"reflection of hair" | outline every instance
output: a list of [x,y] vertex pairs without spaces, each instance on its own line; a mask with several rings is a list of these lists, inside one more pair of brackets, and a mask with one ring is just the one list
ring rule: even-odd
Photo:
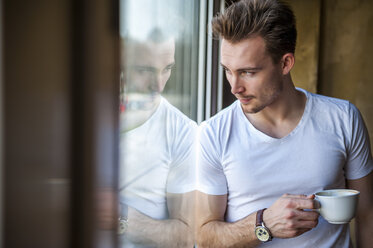
[[172,36],[168,35],[159,28],[153,28],[149,33],[147,40],[156,43],[160,43],[165,41],[171,38],[171,37]]
[[133,49],[133,48],[129,46],[133,45],[139,45],[151,43],[161,43],[174,39],[174,35],[163,30],[160,28],[156,27],[149,31],[149,32],[145,40],[139,39],[134,37],[126,36],[121,38],[122,47],[124,45],[129,47],[129,49]]
[[262,37],[265,41],[267,50],[271,56],[274,62],[278,62],[284,54],[289,52],[294,53],[296,44],[296,37],[297,35],[294,15],[290,7],[286,4],[278,0],[241,0],[240,2],[234,3],[226,9],[226,11],[222,14],[218,14],[212,21],[212,27],[214,35],[221,37],[233,43],[239,42],[245,39],[258,35]]

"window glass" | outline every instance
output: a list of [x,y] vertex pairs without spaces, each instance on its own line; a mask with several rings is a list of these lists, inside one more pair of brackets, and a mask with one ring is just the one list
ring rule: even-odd
[[199,5],[198,1],[168,0],[122,0],[120,7],[121,61],[120,151],[119,184],[120,222],[120,247],[177,247],[183,245],[193,246],[189,224],[193,216],[193,191],[195,187],[195,148],[194,144],[197,125],[194,120],[197,116],[197,81],[198,55]]
[[[120,29],[121,37],[125,39],[133,39],[143,41],[147,39],[158,30],[164,35],[175,39],[175,63],[170,77],[166,84],[162,94],[170,103],[179,109],[189,117],[195,121],[197,117],[197,88],[198,74],[199,14],[199,1],[195,0],[188,1],[180,0],[121,0],[120,25]],[[132,59],[128,55],[127,60]]]

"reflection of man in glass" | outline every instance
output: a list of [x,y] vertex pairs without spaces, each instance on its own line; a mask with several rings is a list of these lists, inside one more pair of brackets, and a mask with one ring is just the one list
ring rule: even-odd
[[124,125],[126,130],[131,129],[142,124],[154,113],[162,99],[160,95],[164,88],[166,83],[170,77],[172,68],[174,64],[175,43],[173,38],[169,37],[164,37],[160,30],[155,30],[150,34],[150,39],[145,42],[129,40],[124,46],[123,58],[122,59],[125,65],[122,76],[123,81],[121,93],[122,106],[126,111],[123,116],[125,119]]
[[187,223],[190,218],[188,209],[192,209],[190,200],[194,186],[195,176],[193,172],[194,160],[194,137],[196,124],[179,111],[160,95],[171,74],[171,69],[174,64],[175,39],[165,36],[158,30],[154,30],[145,42],[126,40],[123,47],[123,59],[122,110],[121,121],[120,176],[119,181],[120,191],[121,215],[128,220],[128,229],[121,237],[122,245],[126,247],[176,247],[193,245],[190,235],[190,231]]

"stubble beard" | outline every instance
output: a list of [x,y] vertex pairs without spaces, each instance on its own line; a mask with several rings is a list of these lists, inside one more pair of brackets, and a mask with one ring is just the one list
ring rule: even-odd
[[254,114],[259,112],[266,107],[262,105],[256,106],[250,106],[250,104],[241,104],[242,110],[243,108],[244,113],[249,114]]
[[[257,113],[261,111],[272,104],[278,99],[280,95],[283,90],[283,86],[282,84],[278,84],[276,88],[276,86],[272,87],[269,91],[271,93],[266,94],[262,97],[265,99],[261,101],[259,98],[255,97],[251,100],[253,102],[246,104],[242,104],[241,102],[241,107],[246,114],[253,114]],[[259,102],[259,104],[255,104],[255,101]],[[260,102],[264,102],[261,105]]]

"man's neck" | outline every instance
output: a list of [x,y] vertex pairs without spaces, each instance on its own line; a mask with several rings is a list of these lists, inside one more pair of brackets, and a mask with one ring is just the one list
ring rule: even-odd
[[284,87],[278,98],[270,105],[266,107],[262,110],[257,113],[253,114],[246,114],[247,118],[255,128],[264,133],[272,137],[277,138],[281,138],[286,136],[297,126],[303,115],[304,110],[306,102],[306,98],[305,94],[295,89],[294,85],[290,79],[284,83]]
[[135,110],[127,109],[121,116],[121,132],[127,132],[139,127],[144,124],[147,120],[151,118],[151,116],[155,113],[159,106],[161,101],[161,98],[159,94],[154,100],[150,108],[137,109]]

